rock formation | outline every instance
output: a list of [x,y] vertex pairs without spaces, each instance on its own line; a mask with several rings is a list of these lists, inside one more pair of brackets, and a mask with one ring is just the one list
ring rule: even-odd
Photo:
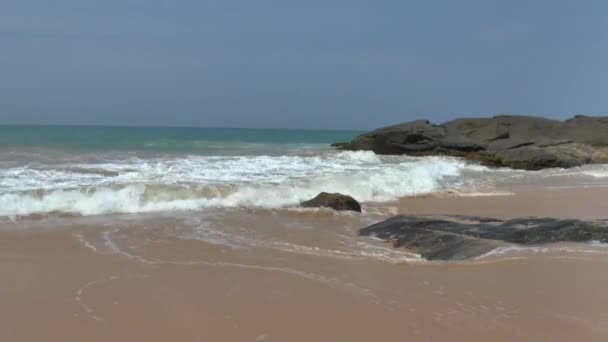
[[424,258],[430,260],[462,260],[480,256],[498,247],[514,244],[519,245],[532,245],[559,242],[584,242],[593,241],[608,242],[608,221],[583,221],[572,219],[534,218],[523,218],[504,221],[490,218],[455,216],[437,218],[433,217],[396,216],[362,229],[358,232],[362,236],[373,236],[392,243],[394,247],[406,249],[411,252],[419,254]]
[[370,150],[380,154],[401,154],[417,156],[432,155],[459,156],[474,160],[478,160],[487,165],[509,167],[518,169],[535,170],[553,167],[567,168],[590,163],[608,163],[608,117],[599,117],[577,116],[564,122],[537,117],[500,115],[490,118],[457,119],[437,126],[425,120],[414,121],[382,128],[359,136],[347,144],[336,144],[338,148],[349,150]]

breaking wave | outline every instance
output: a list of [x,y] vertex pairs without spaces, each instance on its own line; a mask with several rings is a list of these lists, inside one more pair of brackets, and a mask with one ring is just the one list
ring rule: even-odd
[[157,211],[190,210],[212,207],[262,207],[269,208],[293,206],[324,191],[348,194],[361,201],[386,201],[403,197],[461,188],[472,185],[481,173],[487,172],[486,168],[456,159],[440,157],[421,158],[378,156],[371,152],[329,152],[324,154],[304,156],[193,156],[177,158],[145,159],[131,158],[100,163],[56,165],[40,167],[25,166],[0,170],[0,216],[22,216],[34,214],[58,212],[91,215],[114,213],[135,213]]

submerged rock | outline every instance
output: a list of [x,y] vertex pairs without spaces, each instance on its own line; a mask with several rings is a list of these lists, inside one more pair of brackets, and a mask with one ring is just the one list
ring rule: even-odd
[[359,233],[362,236],[373,236],[392,243],[394,247],[404,248],[411,252],[419,254],[424,258],[430,260],[463,260],[480,256],[498,247],[510,244],[528,245],[561,242],[584,242],[593,241],[608,242],[608,221],[584,221],[572,219],[537,218],[523,218],[504,221],[490,218],[458,216],[436,218],[430,217],[397,216],[361,229]]
[[391,126],[360,135],[348,144],[340,144],[336,147],[348,150],[370,150],[380,154],[402,154],[418,156],[431,155],[440,155],[459,156],[480,161],[488,165],[503,166],[519,169],[535,170],[552,167],[571,167],[589,163],[608,163],[608,117],[599,117],[577,116],[564,122],[537,117],[501,115],[490,118],[457,119],[440,125],[433,124],[426,120],[419,120]]
[[301,207],[312,208],[325,207],[340,211],[352,211],[361,212],[361,207],[359,203],[354,198],[350,196],[337,193],[330,193],[322,192],[314,198],[310,200],[301,203]]

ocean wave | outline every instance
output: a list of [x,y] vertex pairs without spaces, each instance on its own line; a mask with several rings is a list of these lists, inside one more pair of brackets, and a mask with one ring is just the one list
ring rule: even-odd
[[[0,170],[0,216],[20,216],[43,213],[62,212],[90,215],[114,213],[133,213],[157,211],[190,210],[212,207],[262,207],[269,208],[294,206],[324,191],[348,194],[361,201],[386,201],[408,196],[454,189],[466,185],[465,173],[480,174],[488,169],[453,158],[435,157],[419,158],[378,156],[370,152],[336,152],[323,155],[307,156],[196,157],[153,160],[132,159],[87,165],[56,166],[52,169],[28,168]],[[473,183],[476,177],[469,176]]]

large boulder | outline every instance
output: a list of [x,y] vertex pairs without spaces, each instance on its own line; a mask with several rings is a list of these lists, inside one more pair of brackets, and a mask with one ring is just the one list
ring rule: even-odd
[[487,218],[458,216],[437,218],[432,217],[396,216],[364,228],[359,231],[360,236],[373,236],[391,243],[394,247],[403,248],[420,255],[424,258],[430,260],[462,260],[480,256],[500,246],[542,244],[560,242],[582,242],[593,241],[608,242],[608,221],[583,221],[571,219],[537,218],[524,218],[508,220],[502,220]]
[[402,154],[418,156],[431,155],[442,155],[459,156],[481,161],[487,164],[522,169],[536,170],[551,167],[571,167],[589,163],[603,163],[608,161],[608,118],[580,116],[564,121],[553,120],[537,117],[500,115],[490,118],[469,118],[453,120],[440,125],[433,124],[426,120],[421,120],[390,126],[360,135],[348,144],[341,144],[339,148],[350,150],[370,150],[380,154]]
[[301,207],[312,208],[317,208],[324,207],[329,208],[340,211],[352,211],[361,212],[361,207],[359,203],[354,198],[350,196],[337,193],[330,193],[322,192],[314,198],[310,200],[301,203]]

